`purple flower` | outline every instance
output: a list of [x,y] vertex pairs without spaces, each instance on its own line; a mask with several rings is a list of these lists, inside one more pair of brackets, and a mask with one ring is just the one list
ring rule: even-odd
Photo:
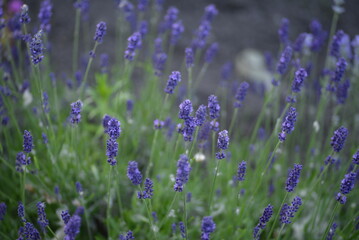
[[186,48],[185,51],[186,59],[186,63],[187,69],[194,67],[193,66],[194,60],[194,56],[193,49],[191,48]]
[[107,147],[106,154],[108,158],[108,163],[112,166],[116,165],[117,162],[116,159],[115,159],[118,153],[118,144],[115,138],[109,138],[107,141]]
[[17,211],[18,215],[22,221],[23,222],[27,221],[25,219],[25,212],[23,203],[19,201],[18,204],[18,206]]
[[28,5],[24,4],[23,4],[21,8],[21,11],[19,21],[22,24],[26,24],[30,23],[31,19],[28,13],[29,7],[28,9]]
[[222,80],[229,80],[229,79],[231,76],[233,72],[233,63],[231,62],[227,62],[224,64],[223,65],[221,69],[221,76]]
[[19,236],[18,240],[19,239],[33,240],[39,240],[41,239],[40,235],[38,231],[31,222],[26,222],[24,226],[19,228],[18,234]]
[[148,22],[144,20],[145,21],[140,22],[140,25],[138,30],[141,35],[141,37],[143,40],[145,36],[148,32]]
[[224,130],[220,132],[219,131],[217,143],[217,147],[222,150],[224,150],[228,149],[229,141],[228,131],[226,130]]
[[214,4],[211,4],[205,7],[205,11],[204,15],[202,19],[202,21],[205,21],[212,22],[215,16],[218,15],[218,11]]
[[340,56],[340,43],[342,39],[344,36],[344,32],[341,30],[339,30],[333,37],[333,39],[331,44],[330,55],[336,58],[339,58]]
[[215,132],[218,132],[219,130],[219,122],[215,119],[211,121],[210,124],[210,129]]
[[196,125],[196,121],[194,117],[188,116],[190,117],[185,118],[183,131],[182,132],[184,140],[185,141],[192,141],[193,139],[193,134],[195,130]]
[[207,50],[205,54],[205,62],[207,63],[211,63],[216,55],[218,51],[219,46],[218,43],[215,43],[211,44],[209,48]]
[[68,210],[63,211],[61,213],[61,217],[65,225],[68,223],[71,217],[71,215],[70,215]]
[[236,100],[234,104],[234,107],[237,108],[241,107],[244,100],[246,96],[248,88],[249,88],[249,84],[245,81],[241,83],[237,90],[235,97]]
[[289,20],[287,18],[283,18],[281,21],[281,25],[278,31],[279,38],[281,43],[285,45],[287,45],[289,41],[289,39],[287,38],[289,38],[288,34],[289,30]]
[[185,226],[183,222],[179,222],[179,227],[181,235],[181,236],[184,240],[186,237],[186,230]]
[[[23,151],[27,153],[30,153],[32,151],[33,147],[33,138],[31,134],[32,133],[26,130],[24,131],[23,140]],[[25,165],[27,164],[22,164]]]
[[129,99],[128,99],[126,103],[126,108],[128,113],[131,114],[133,110],[134,103],[133,100]]
[[178,21],[172,24],[171,29],[172,27],[171,35],[171,39],[170,41],[171,45],[176,45],[181,36],[184,31],[184,27],[182,21]]
[[141,199],[152,199],[153,193],[153,184],[152,180],[151,180],[148,178],[147,177],[144,184],[145,186],[144,185],[144,190],[141,194],[141,192],[138,192],[138,198]]
[[75,184],[77,193],[81,195],[83,194],[83,190],[82,185],[81,183],[77,181]]
[[149,2],[148,0],[138,0],[138,6],[137,6],[139,11],[144,11],[148,8]]
[[198,110],[196,112],[195,122],[197,126],[202,126],[204,123],[206,119],[207,111],[207,109],[205,105],[200,105],[198,108]]
[[282,208],[280,214],[280,220],[282,224],[290,224],[291,222],[291,218],[295,217],[294,216],[294,213],[296,213],[301,205],[302,205],[302,199],[298,196],[296,196],[293,200],[291,204],[292,205],[289,205],[285,203]]
[[310,47],[313,52],[317,52],[320,51],[327,37],[327,32],[323,30],[322,31],[322,26],[320,22],[316,20],[313,20],[310,25],[310,29],[313,35],[313,37],[312,42]]
[[308,75],[305,69],[304,68],[300,68],[295,72],[295,76],[294,80],[292,84],[292,91],[295,92],[300,92],[304,81]]
[[342,83],[338,83],[336,88],[336,92],[337,102],[340,104],[344,104],[348,96],[348,91],[350,87],[350,81],[351,80],[347,79]]
[[155,119],[153,123],[155,129],[162,129],[164,125],[164,122],[158,119]]
[[355,182],[357,174],[355,172],[351,172],[351,173],[345,175],[344,179],[341,182],[340,192],[345,195],[350,193],[351,191],[354,187]]
[[187,155],[183,154],[180,157],[180,158],[177,163],[177,167],[176,178],[174,186],[174,190],[178,192],[182,192],[185,184],[188,182],[189,176],[191,169],[191,167],[188,161],[188,159]]
[[40,226],[43,232],[47,231],[46,230],[46,228],[49,224],[49,222],[46,216],[45,209],[45,203],[43,202],[38,202],[36,206],[37,206],[38,220],[37,218],[38,223]]
[[214,95],[210,95],[208,98],[208,103],[209,115],[211,119],[215,119],[219,118],[220,110],[220,106],[216,96]]
[[259,220],[259,222],[255,228],[254,227],[253,234],[253,238],[255,239],[259,239],[260,235],[259,231],[261,230],[259,229],[264,229],[266,227],[266,223],[268,222],[273,214],[273,206],[269,204],[264,210],[263,214],[262,215]]
[[303,46],[308,34],[306,33],[301,33],[297,38],[293,44],[293,46],[292,47],[295,52],[297,52],[301,53],[303,48]]
[[122,235],[122,233],[119,237],[119,240],[126,240],[135,239],[135,237],[133,235],[132,231],[129,231],[125,234],[127,235]]
[[237,176],[236,180],[239,181],[244,181],[245,179],[246,169],[246,165],[247,165],[246,161],[243,161],[238,165]]
[[163,70],[164,72],[165,65],[167,58],[167,54],[163,52],[159,52],[161,53],[156,53],[153,57],[153,63],[155,71],[155,75],[158,76],[162,76]]
[[47,92],[43,92],[43,108],[45,113],[49,113],[50,110],[49,105],[49,101]]
[[189,118],[189,117],[193,110],[192,104],[190,100],[188,99],[184,100],[179,106],[179,112],[178,117],[181,119],[185,119]]
[[103,74],[108,73],[109,59],[109,55],[105,53],[104,53],[100,55],[100,63],[101,71]]
[[211,29],[211,25],[209,21],[202,21],[202,22],[197,30],[195,34],[194,40],[192,42],[192,47],[194,51],[199,48],[200,49],[204,48],[206,44],[207,39]]
[[202,231],[201,236],[201,240],[209,240],[210,238],[210,234],[214,232],[216,228],[216,224],[214,222],[212,218],[212,216],[207,216],[202,219],[201,230]]
[[122,8],[124,12],[125,18],[126,21],[129,22],[132,30],[135,30],[136,26],[136,20],[137,22],[136,15],[134,9],[134,5],[129,1],[122,1],[121,4]]
[[112,118],[112,117],[106,114],[105,114],[102,121],[102,124],[104,128],[105,134],[108,128],[108,124],[109,122]]
[[359,150],[357,150],[357,152],[353,155],[353,159],[352,160],[353,164],[355,164],[359,165]]
[[0,221],[4,220],[5,214],[6,216],[6,211],[7,207],[5,203],[3,202],[1,202],[0,205]]
[[337,229],[337,224],[335,223],[333,223],[330,229],[326,238],[326,240],[332,240],[334,235],[335,235],[336,227]]
[[279,74],[283,75],[286,71],[292,57],[292,48],[288,46],[287,46],[282,53],[281,56],[277,65],[277,70]]
[[83,103],[79,100],[71,104],[71,108],[70,119],[71,123],[74,125],[78,124],[81,120],[81,113],[83,105]]
[[29,47],[30,49],[31,59],[33,64],[36,65],[41,62],[44,56],[43,54],[44,46],[43,48],[43,43],[41,38],[43,33],[41,29],[40,31],[38,31],[31,40]]
[[341,204],[345,204],[347,199],[347,197],[341,193],[339,193],[341,192],[337,193],[336,198],[337,201]]
[[127,48],[125,52],[125,56],[124,56],[127,60],[131,61],[133,60],[135,55],[136,55],[135,50],[141,48],[142,43],[141,38],[141,34],[138,32],[134,32],[128,39],[128,44]]
[[177,21],[179,10],[175,7],[170,7],[167,11],[165,17],[164,15],[164,20],[160,25],[160,32],[163,33],[171,28],[173,24]]
[[106,130],[105,129],[105,133],[107,133],[110,138],[117,139],[120,137],[121,131],[121,125],[120,121],[119,121],[115,118],[111,118],[108,122],[108,126]]
[[331,145],[334,151],[339,153],[344,146],[346,139],[348,135],[348,131],[347,128],[346,128],[342,126],[343,127],[341,127],[335,131],[333,136],[331,139]]
[[287,192],[293,192],[299,181],[300,173],[301,175],[302,165],[298,164],[294,164],[294,168],[289,171],[288,177],[286,181],[286,186],[285,188]]
[[286,138],[286,134],[290,134],[294,129],[294,125],[296,121],[296,117],[297,115],[296,110],[294,107],[290,107],[282,124],[282,131],[278,136],[280,141],[283,142]]
[[50,0],[45,0],[43,1],[42,1],[40,9],[38,16],[39,20],[40,20],[41,24],[40,28],[44,30],[45,32],[49,32],[51,28],[50,19],[51,21],[52,11],[52,4]]
[[178,71],[173,71],[170,75],[168,79],[167,84],[164,90],[165,92],[169,94],[173,94],[174,91],[176,86],[177,86],[180,81],[181,83],[181,73]]
[[336,83],[340,82],[342,78],[344,75],[347,65],[347,63],[345,59],[343,58],[339,58],[336,64],[336,69],[334,74],[331,79],[332,81]]
[[96,30],[94,38],[95,41],[100,44],[101,43],[102,43],[104,35],[106,34],[107,27],[105,22],[102,21],[100,22],[95,26],[97,27]]
[[81,221],[81,217],[77,215],[73,215],[69,220],[67,224],[65,225],[64,232],[66,234],[64,239],[67,240],[75,240],[76,236],[78,235],[80,231]]
[[141,184],[142,180],[142,175],[138,168],[138,166],[137,162],[133,161],[130,161],[128,164],[127,175],[131,182],[135,185],[137,185]]

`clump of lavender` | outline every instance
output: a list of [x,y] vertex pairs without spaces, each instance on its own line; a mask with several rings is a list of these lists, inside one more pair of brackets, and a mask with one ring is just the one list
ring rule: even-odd
[[195,121],[196,125],[198,126],[202,126],[204,123],[206,119],[207,111],[207,107],[204,105],[200,105],[197,110],[196,112]]
[[170,41],[171,45],[176,45],[179,40],[181,36],[184,31],[184,27],[182,21],[178,21],[174,23],[173,22],[171,29],[172,29],[171,34],[171,39]]
[[41,62],[44,56],[43,54],[44,46],[43,48],[42,35],[43,31],[41,30],[39,30],[34,36],[31,40],[30,43],[29,47],[30,49],[31,59],[33,64],[36,65]]
[[244,181],[245,179],[245,177],[247,165],[246,161],[241,161],[243,162],[239,163],[238,167],[236,180],[239,181]]
[[46,228],[49,224],[49,222],[46,216],[45,209],[45,203],[43,202],[38,202],[36,206],[37,206],[38,220],[37,220],[43,232],[47,231],[46,230]]
[[3,202],[1,202],[0,205],[0,221],[4,220],[4,218],[6,214],[7,207],[5,203]]
[[30,131],[25,130],[24,132],[23,139],[23,151],[27,153],[30,153],[32,151],[33,147],[33,138]]
[[216,225],[213,220],[211,216],[207,216],[202,219],[201,230],[202,231],[201,236],[201,240],[209,240],[210,238],[210,234],[214,232],[216,228]]
[[302,204],[302,199],[298,196],[296,196],[293,200],[290,206],[286,202],[283,206],[280,213],[280,220],[282,224],[290,224],[291,222],[291,218],[293,218],[295,213],[297,212],[299,208]]
[[141,199],[152,199],[153,193],[153,181],[151,180],[152,179],[146,178],[144,185],[144,190],[141,194],[141,192],[138,192],[138,198]]
[[237,108],[241,107],[244,100],[246,96],[248,88],[249,88],[249,84],[245,81],[241,83],[237,90],[235,97],[236,101],[234,103],[234,107]]
[[221,151],[216,153],[216,158],[218,159],[222,159],[226,157],[224,150],[228,149],[229,144],[229,140],[230,140],[228,135],[228,131],[226,130],[220,131],[218,135],[217,146],[220,150]]
[[181,73],[178,71],[173,71],[170,75],[168,79],[167,84],[164,90],[165,92],[169,94],[173,94],[176,86],[177,86],[180,81],[181,83]]
[[65,237],[66,240],[75,240],[76,236],[80,233],[81,221],[81,217],[77,215],[74,214],[68,221],[66,225],[65,224],[64,233],[66,234]]
[[187,48],[185,49],[186,61],[186,65],[187,69],[189,69],[193,67],[194,60],[194,56],[193,49],[191,48]]
[[106,33],[107,27],[105,22],[102,21],[100,22],[96,25],[96,31],[95,33],[94,40],[99,44],[103,42],[103,38]]
[[20,227],[18,233],[19,238],[17,239],[24,239],[39,240],[41,239],[40,234],[37,229],[36,229],[32,223],[28,222],[26,222],[24,226]]
[[264,210],[264,211],[262,215],[259,220],[259,222],[255,228],[254,227],[253,234],[253,238],[257,240],[260,236],[260,232],[258,232],[262,229],[263,230],[266,226],[267,223],[270,219],[273,214],[273,206],[269,204]]
[[359,150],[357,150],[357,152],[353,155],[353,159],[352,160],[353,164],[359,165]]
[[131,182],[135,185],[137,185],[141,184],[142,180],[142,175],[138,168],[138,166],[137,162],[133,161],[130,161],[128,164],[127,175]]
[[334,134],[331,139],[331,145],[333,149],[333,151],[338,152],[340,152],[342,148],[343,148],[347,137],[349,132],[348,132],[347,128],[346,128],[342,126],[338,129],[334,131]]
[[77,125],[81,120],[81,113],[83,105],[83,103],[79,100],[75,102],[71,104],[71,106],[70,121],[73,125]]
[[21,24],[26,24],[30,23],[31,19],[28,13],[29,7],[28,9],[28,5],[24,4],[23,4],[21,8],[21,11],[19,20]]
[[214,95],[210,95],[208,98],[208,103],[209,115],[211,119],[217,119],[219,118],[220,110],[220,106],[216,96]]
[[219,46],[218,43],[212,43],[208,49],[206,50],[204,59],[206,63],[211,63],[216,55],[218,51]]
[[281,24],[279,30],[278,28],[278,33],[280,41],[282,44],[287,45],[289,41],[289,35],[288,37],[289,27],[289,20],[287,18],[283,18],[281,21]]
[[297,115],[296,110],[294,107],[290,107],[282,124],[282,129],[281,133],[279,133],[278,137],[281,142],[285,141],[286,137],[286,135],[291,133],[294,129],[294,125],[296,121],[296,117]]
[[48,33],[51,29],[51,25],[50,22],[52,14],[52,4],[50,0],[44,0],[41,4],[40,10],[38,15],[39,21],[40,19],[41,24],[40,28],[44,30],[44,31]]
[[135,50],[141,48],[142,43],[141,38],[141,34],[138,32],[134,32],[128,39],[128,44],[127,48],[125,52],[125,56],[124,56],[126,60],[132,61],[136,55]]
[[133,235],[132,231],[129,231],[125,234],[127,235],[122,235],[122,233],[119,237],[119,240],[126,240],[135,239],[135,237]]
[[295,188],[299,182],[299,180],[302,168],[302,165],[298,164],[294,164],[294,168],[289,171],[288,177],[286,181],[286,186],[285,188],[287,192],[293,192]]
[[277,66],[277,72],[282,75],[286,72],[287,69],[289,64],[292,57],[292,48],[288,46],[287,46],[282,53],[278,63]]
[[115,118],[111,118],[107,123],[107,128],[105,128],[105,133],[107,133],[110,138],[117,139],[120,137],[121,131],[121,125],[120,121],[119,121]]
[[179,106],[179,111],[178,118],[183,119],[184,119],[184,120],[189,118],[191,113],[192,113],[193,109],[193,107],[191,101],[188,99],[184,100]]
[[296,93],[301,91],[301,88],[303,85],[304,80],[306,79],[308,75],[305,69],[303,68],[301,68],[296,71],[294,80],[292,84],[292,92],[294,92]]
[[189,163],[187,155],[183,154],[180,157],[180,158],[177,163],[177,167],[176,178],[174,186],[174,190],[178,192],[182,192],[185,184],[188,182],[189,176],[191,169],[191,167]]

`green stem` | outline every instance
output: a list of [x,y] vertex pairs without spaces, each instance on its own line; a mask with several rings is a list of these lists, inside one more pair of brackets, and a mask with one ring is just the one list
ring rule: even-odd
[[48,225],[47,228],[50,232],[55,238],[57,240],[59,240],[56,235],[53,231]]
[[[86,69],[84,77],[79,89],[80,99],[82,99],[84,93],[84,89],[87,82],[89,71],[93,61],[93,57],[91,56],[90,56]],[[94,47],[92,51],[93,55],[94,53],[95,55],[96,49],[99,43],[96,40]]]
[[269,240],[274,230],[276,222],[277,221],[280,214],[282,208],[287,198],[289,193],[287,191],[286,194],[282,201],[282,202],[278,211],[272,224],[272,226],[269,233],[267,237],[267,240]]
[[184,217],[185,231],[185,236],[186,240],[188,240],[188,233],[187,235],[188,231],[187,216],[186,201],[186,195],[184,191],[183,194],[183,198],[184,210],[184,214],[183,219]]
[[234,137],[234,134],[232,134],[232,130],[236,119],[237,117],[238,112],[238,108],[235,108],[234,112],[232,116],[232,119],[230,124],[229,133],[233,135]]
[[167,211],[167,213],[165,217],[161,222],[159,225],[159,229],[161,229],[161,228],[166,222],[169,216],[169,214],[172,208],[177,197],[178,192],[176,191],[174,196],[169,207]]
[[[150,209],[148,206],[147,202],[146,200],[148,199],[143,199],[143,201],[144,201],[148,216],[151,228],[152,232],[153,230],[155,240],[157,240],[157,234],[155,229],[154,226],[152,219],[152,217]],[[140,191],[141,193],[143,192],[141,186],[139,186]]]
[[76,9],[75,21],[74,34],[73,51],[72,61],[73,67],[73,73],[74,75],[77,69],[77,67],[78,61],[77,63],[78,57],[79,40],[80,22],[81,15],[81,11],[80,9]]
[[191,95],[192,91],[191,86],[192,88],[191,84],[192,86],[192,67],[191,67],[189,68],[188,69],[188,92],[187,90],[188,99],[191,99]]
[[209,199],[209,215],[211,211],[211,207],[213,196],[213,194],[215,186],[216,180],[218,173],[221,160],[217,160],[216,169],[214,177],[212,183]]
[[333,223],[336,211],[339,206],[339,202],[337,201],[332,212],[332,214],[330,218],[329,223],[327,227],[323,236],[322,235],[322,240],[325,240],[330,229]]
[[110,166],[109,174],[108,178],[107,195],[108,193],[107,203],[107,207],[106,222],[108,235],[108,239],[111,239],[110,224],[110,200],[111,192],[110,194],[111,188],[110,189],[111,183],[111,178],[112,170],[112,166]]
[[276,239],[277,240],[281,239],[280,238],[280,236],[284,228],[285,224],[282,224],[282,225]]

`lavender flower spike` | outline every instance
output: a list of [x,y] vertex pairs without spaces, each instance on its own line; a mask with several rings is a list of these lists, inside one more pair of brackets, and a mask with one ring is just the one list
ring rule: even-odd
[[122,235],[122,233],[119,237],[119,240],[128,240],[135,239],[135,237],[133,235],[132,231],[129,231],[125,234],[127,235]]
[[191,169],[191,167],[188,161],[188,159],[187,155],[184,155],[184,154],[180,156],[180,158],[177,163],[177,169],[176,178],[174,186],[174,190],[178,192],[182,192],[185,184],[188,182],[189,176]]
[[41,38],[43,33],[42,30],[39,30],[39,32],[35,34],[33,38],[31,39],[29,47],[30,49],[31,59],[33,64],[36,65],[41,62],[44,56],[43,54],[44,46],[43,48],[43,43]]
[[38,202],[36,206],[37,206],[38,219],[38,223],[40,226],[42,231],[45,232],[46,230],[46,228],[49,224],[49,222],[46,216],[45,209],[45,203],[43,202]]
[[242,161],[238,166],[237,177],[236,179],[239,181],[244,181],[245,179],[246,169],[246,165],[247,165],[246,161]]
[[78,124],[81,120],[81,113],[83,105],[83,103],[79,100],[71,104],[71,108],[70,119],[71,123],[74,125]]
[[64,232],[66,235],[64,239],[69,240],[75,240],[76,236],[80,233],[81,219],[81,217],[77,215],[73,215],[69,220],[65,226],[64,231]]
[[235,97],[236,100],[234,104],[234,107],[237,108],[241,107],[244,100],[246,96],[248,88],[249,88],[249,85],[246,81],[242,82],[237,90]]
[[0,205],[0,221],[4,220],[4,216],[6,215],[6,211],[7,207],[5,203],[3,202],[1,202]]
[[290,134],[294,129],[294,125],[296,121],[296,115],[297,117],[296,110],[294,107],[291,107],[288,111],[286,116],[282,124],[282,131],[278,136],[279,139],[282,143],[286,138],[286,134]]
[[282,53],[281,57],[280,58],[277,66],[277,70],[279,74],[283,75],[286,71],[290,61],[292,57],[292,48],[288,46],[287,46]]
[[288,37],[289,27],[289,20],[287,18],[283,18],[281,21],[281,25],[278,31],[279,38],[282,44],[287,45],[289,41]]
[[126,60],[132,61],[136,55],[135,50],[141,48],[142,43],[141,38],[141,34],[138,32],[134,32],[128,39],[128,44],[127,48],[125,52],[125,56],[124,56]]
[[355,182],[357,174],[355,172],[351,172],[351,173],[345,175],[345,177],[341,182],[340,192],[345,195],[350,193],[354,187]]
[[18,239],[35,240],[39,240],[41,239],[40,234],[37,229],[36,229],[32,223],[28,222],[26,222],[24,226],[19,228],[19,229],[18,233],[19,237]]
[[144,190],[141,194],[141,192],[138,192],[138,198],[141,199],[152,199],[153,193],[153,181],[151,179],[147,178],[146,179],[144,184],[145,186],[144,185]]
[[302,165],[298,164],[294,164],[294,168],[290,170],[286,183],[286,187],[285,187],[287,192],[293,192],[299,181],[300,173],[301,175]]
[[106,130],[105,128],[105,133],[107,133],[110,138],[117,139],[120,137],[121,131],[121,125],[120,120],[119,122],[116,118],[112,118],[108,121],[108,125]]
[[20,19],[21,20],[19,20],[21,24],[26,24],[30,23],[31,19],[28,13],[29,7],[28,9],[28,5],[24,4],[23,4],[21,8]]
[[214,95],[210,95],[208,98],[208,103],[209,115],[211,119],[215,119],[219,118],[220,110],[220,106],[216,96]]
[[291,204],[292,205],[289,205],[285,203],[282,208],[280,214],[280,220],[282,224],[287,224],[291,223],[291,218],[295,217],[294,216],[294,213],[296,213],[301,205],[302,205],[302,199],[298,196],[296,196],[293,200]]
[[191,48],[186,48],[185,51],[186,59],[186,63],[187,69],[189,69],[193,67],[194,60],[194,56],[193,49]]
[[[24,131],[23,140],[23,151],[27,153],[30,153],[32,151],[33,147],[33,138],[31,134],[32,133],[26,130]],[[23,165],[25,165],[24,163]]]
[[348,135],[348,131],[347,128],[346,128],[342,126],[343,127],[341,127],[335,131],[333,136],[331,139],[331,145],[334,151],[339,153],[344,146],[346,139]]
[[205,59],[204,59],[206,63],[211,63],[213,60],[218,51],[219,46],[218,43],[214,43],[212,44],[211,44],[209,48],[207,50],[205,54]]
[[296,71],[294,80],[292,84],[292,92],[300,92],[302,86],[304,81],[308,75],[305,69],[303,68],[301,68]]
[[202,126],[204,123],[206,119],[207,109],[208,108],[204,105],[200,105],[198,108],[198,110],[196,112],[195,122],[197,126]]
[[171,29],[172,27],[171,36],[171,42],[170,40],[171,45],[176,45],[181,36],[184,31],[184,27],[182,23],[182,21],[178,21],[174,23],[173,22]]
[[173,71],[170,75],[167,82],[166,89],[165,87],[164,91],[169,94],[173,94],[175,88],[181,80],[181,73],[178,71]]
[[101,43],[102,43],[104,35],[106,34],[107,27],[105,22],[102,21],[98,23],[96,27],[97,27],[96,30],[94,38],[95,41],[100,44]]
[[260,236],[260,230],[265,228],[268,221],[269,221],[273,214],[273,206],[269,204],[264,210],[263,214],[262,215],[259,220],[259,222],[255,228],[254,227],[253,234],[253,238],[257,240],[258,240]]
[[214,232],[216,228],[216,225],[213,220],[211,216],[207,216],[202,219],[201,229],[202,231],[201,236],[201,240],[209,240],[210,238],[210,234]]
[[138,185],[141,184],[142,180],[142,175],[138,168],[138,166],[137,162],[133,161],[130,161],[128,164],[127,175],[128,177],[134,185]]
[[179,106],[179,112],[178,117],[181,119],[185,119],[189,118],[189,117],[193,110],[192,104],[190,100],[188,99],[184,100]]
[[49,32],[51,30],[51,26],[50,22],[52,14],[52,4],[50,0],[45,0],[43,1],[42,1],[40,10],[38,15],[39,21],[40,19],[41,24],[40,28],[44,30],[45,32]]
[[353,155],[353,159],[352,160],[353,164],[355,164],[359,165],[359,150],[357,150],[357,152]]
[[226,155],[224,151],[222,151],[228,149],[229,141],[228,131],[226,130],[222,130],[224,131],[219,132],[217,143],[217,146],[220,150],[221,151],[216,153],[216,158],[218,159],[222,159],[226,157]]

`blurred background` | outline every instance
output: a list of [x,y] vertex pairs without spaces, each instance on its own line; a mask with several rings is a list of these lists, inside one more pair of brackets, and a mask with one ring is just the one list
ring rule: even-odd
[[[221,70],[224,63],[233,62],[233,71],[230,80],[241,80],[245,78],[251,80],[262,80],[260,79],[249,79],[264,77],[260,73],[264,68],[262,53],[269,51],[276,57],[280,46],[277,32],[282,18],[286,18],[290,21],[289,30],[290,41],[294,41],[301,32],[309,32],[309,24],[314,19],[320,20],[325,30],[329,31],[333,14],[331,0],[273,0],[269,1],[257,0],[165,0],[163,9],[159,16],[161,20],[169,6],[176,6],[179,10],[179,18],[183,21],[185,28],[184,34],[179,43],[174,49],[176,58],[173,62],[174,66],[180,66],[183,61],[184,49],[190,45],[193,34],[200,22],[205,6],[215,4],[219,12],[213,23],[209,43],[219,42],[219,52],[205,76],[205,81],[209,83],[200,88],[200,94],[209,94],[214,85],[221,77]],[[58,73],[64,73],[68,76],[72,75],[71,67],[72,47],[75,17],[74,0],[53,0],[52,30],[50,34],[51,52],[54,56],[52,64]],[[123,15],[123,11],[119,8],[120,0],[89,0],[89,12],[86,18],[86,26],[82,31],[82,37],[86,35],[92,37],[95,31],[96,24],[100,21],[105,21],[107,25],[107,33],[103,44],[98,48],[98,54],[105,53],[110,54],[110,63],[115,61],[115,50],[116,20],[119,15]],[[345,13],[340,15],[337,29],[343,29],[352,39],[359,31],[359,0],[347,0],[344,5]],[[27,4],[29,5],[32,20],[30,29],[37,29],[37,16],[41,1],[37,0],[10,0],[4,1],[5,6]],[[82,44],[80,51],[86,57],[94,44],[91,41],[88,46]],[[138,1],[132,0],[131,2],[136,6]],[[123,42],[122,49],[127,43]],[[127,33],[126,38],[131,34]],[[99,60],[97,58],[97,68]]]

